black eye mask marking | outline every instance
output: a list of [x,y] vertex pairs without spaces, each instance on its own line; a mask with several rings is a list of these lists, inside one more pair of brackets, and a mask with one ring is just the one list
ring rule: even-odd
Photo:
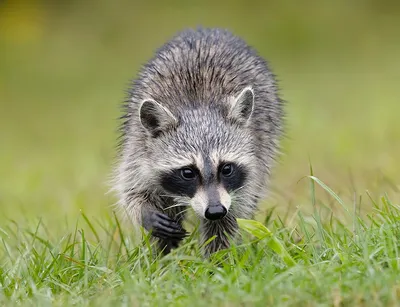
[[[192,198],[195,194],[198,188],[202,183],[202,179],[199,171],[195,166],[191,165],[183,168],[173,170],[169,172],[164,173],[160,176],[161,185],[165,190],[173,195],[177,195],[186,196]],[[218,179],[227,191],[232,191],[242,187],[247,177],[247,172],[244,167],[235,163],[227,162],[222,162],[218,168]]]
[[200,174],[198,170],[195,166],[188,166],[180,169],[176,169],[165,173],[161,175],[161,184],[164,189],[174,195],[178,195],[187,196],[191,198],[195,195],[197,189],[200,183]]
[[247,172],[243,166],[233,163],[229,162],[221,163],[218,169],[218,177],[220,181],[223,185],[227,191],[232,191],[242,187],[247,177]]

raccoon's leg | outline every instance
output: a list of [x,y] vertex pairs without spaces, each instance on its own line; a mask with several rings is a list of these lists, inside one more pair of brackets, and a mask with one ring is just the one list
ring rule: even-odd
[[214,236],[217,237],[204,246],[204,252],[205,256],[209,256],[213,253],[222,249],[229,248],[229,238],[235,238],[238,232],[238,226],[236,220],[233,216],[228,213],[222,220],[215,221],[203,220],[201,224],[202,240],[203,244],[208,240]]
[[151,233],[151,235],[157,239],[157,243],[159,248],[164,254],[168,254],[172,248],[176,248],[179,244],[188,234],[184,228],[182,227],[181,223],[175,220],[171,217],[155,209],[142,212],[142,224],[145,229]]

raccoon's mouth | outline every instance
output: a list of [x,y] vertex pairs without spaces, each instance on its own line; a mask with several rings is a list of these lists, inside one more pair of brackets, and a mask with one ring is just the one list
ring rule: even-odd
[[199,189],[195,195],[190,202],[193,209],[198,216],[204,219],[211,221],[217,221],[223,219],[227,214],[229,210],[231,204],[231,200],[229,195],[224,189],[218,188],[214,190],[210,190]]
[[204,219],[211,221],[217,221],[222,219],[227,215],[228,211],[228,210],[225,206],[220,203],[208,205],[208,206],[204,208],[204,207],[205,206],[200,203],[196,202],[192,202],[191,204],[193,209],[197,216]]

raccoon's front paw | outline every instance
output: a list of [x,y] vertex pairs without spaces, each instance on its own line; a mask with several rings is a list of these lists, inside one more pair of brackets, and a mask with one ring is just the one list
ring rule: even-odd
[[153,212],[150,216],[151,229],[152,235],[161,239],[168,240],[179,241],[188,235],[185,229],[178,223],[172,219],[168,216],[159,212]]

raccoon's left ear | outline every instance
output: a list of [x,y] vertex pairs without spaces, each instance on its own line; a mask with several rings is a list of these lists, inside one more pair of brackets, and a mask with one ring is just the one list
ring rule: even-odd
[[247,123],[253,111],[254,107],[254,90],[249,86],[243,89],[238,95],[231,100],[231,106],[229,116],[237,120],[242,123]]
[[157,137],[160,133],[175,125],[177,121],[173,114],[170,111],[170,110],[157,102],[151,99],[145,99],[142,103],[139,109],[140,120],[143,126],[153,137]]

